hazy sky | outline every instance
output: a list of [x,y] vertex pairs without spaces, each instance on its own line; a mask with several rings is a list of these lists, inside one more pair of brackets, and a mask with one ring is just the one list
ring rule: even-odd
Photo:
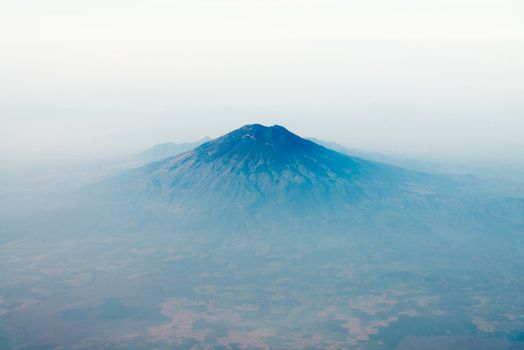
[[93,157],[136,152],[155,143],[192,141],[207,135],[216,136],[247,123],[281,124],[296,132],[364,149],[421,156],[484,159],[522,160],[524,152],[524,1],[520,0],[324,0],[320,1],[300,0],[95,0],[85,1],[63,0],[0,1],[0,160],[28,160],[58,157]]

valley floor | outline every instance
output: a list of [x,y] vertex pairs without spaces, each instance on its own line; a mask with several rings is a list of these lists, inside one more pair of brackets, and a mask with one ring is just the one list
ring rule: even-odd
[[524,239],[514,238],[509,242],[473,240],[470,236],[459,237],[453,242],[412,235],[404,240],[398,235],[379,237],[327,235],[314,239],[281,236],[270,238],[245,234],[223,238],[175,233],[167,235],[147,235],[147,239],[133,235],[90,235],[80,238],[19,239],[0,244],[0,348],[7,349],[380,349],[524,349],[524,264],[519,257],[524,247]]

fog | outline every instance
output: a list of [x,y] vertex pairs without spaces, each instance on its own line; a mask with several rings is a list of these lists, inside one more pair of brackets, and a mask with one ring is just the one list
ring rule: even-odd
[[247,123],[282,124],[304,135],[338,142],[349,147],[430,159],[506,163],[522,163],[521,151],[524,147],[524,105],[524,29],[522,24],[523,6],[520,1],[356,1],[173,1],[93,1],[86,3],[54,0],[43,3],[38,1],[20,1],[2,4],[0,19],[0,123],[0,158],[3,162],[31,164],[47,160],[100,158],[134,154],[157,143],[194,141],[205,136],[215,137]]

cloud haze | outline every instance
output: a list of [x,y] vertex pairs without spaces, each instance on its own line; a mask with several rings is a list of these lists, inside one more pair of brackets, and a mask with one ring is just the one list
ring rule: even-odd
[[52,1],[19,1],[1,5],[0,24],[0,74],[3,82],[0,86],[0,159],[112,155],[138,151],[155,143],[192,141],[207,135],[216,136],[245,123],[283,124],[300,134],[337,141],[350,146],[380,151],[432,157],[450,157],[513,161],[520,159],[519,150],[524,149],[524,28],[523,21],[524,7],[520,1],[354,1],[111,1],[76,2],[56,0]]

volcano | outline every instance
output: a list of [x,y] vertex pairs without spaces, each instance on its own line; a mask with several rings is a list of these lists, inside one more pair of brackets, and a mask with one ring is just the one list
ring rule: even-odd
[[322,221],[346,218],[363,210],[381,210],[392,207],[405,209],[423,202],[436,191],[435,177],[425,174],[342,154],[301,137],[278,125],[266,127],[257,123],[240,128],[180,155],[147,165],[123,174],[104,183],[104,191],[115,195],[129,205],[152,211],[165,210],[174,218],[185,220],[237,221],[250,222],[254,220],[268,221],[285,219]]

